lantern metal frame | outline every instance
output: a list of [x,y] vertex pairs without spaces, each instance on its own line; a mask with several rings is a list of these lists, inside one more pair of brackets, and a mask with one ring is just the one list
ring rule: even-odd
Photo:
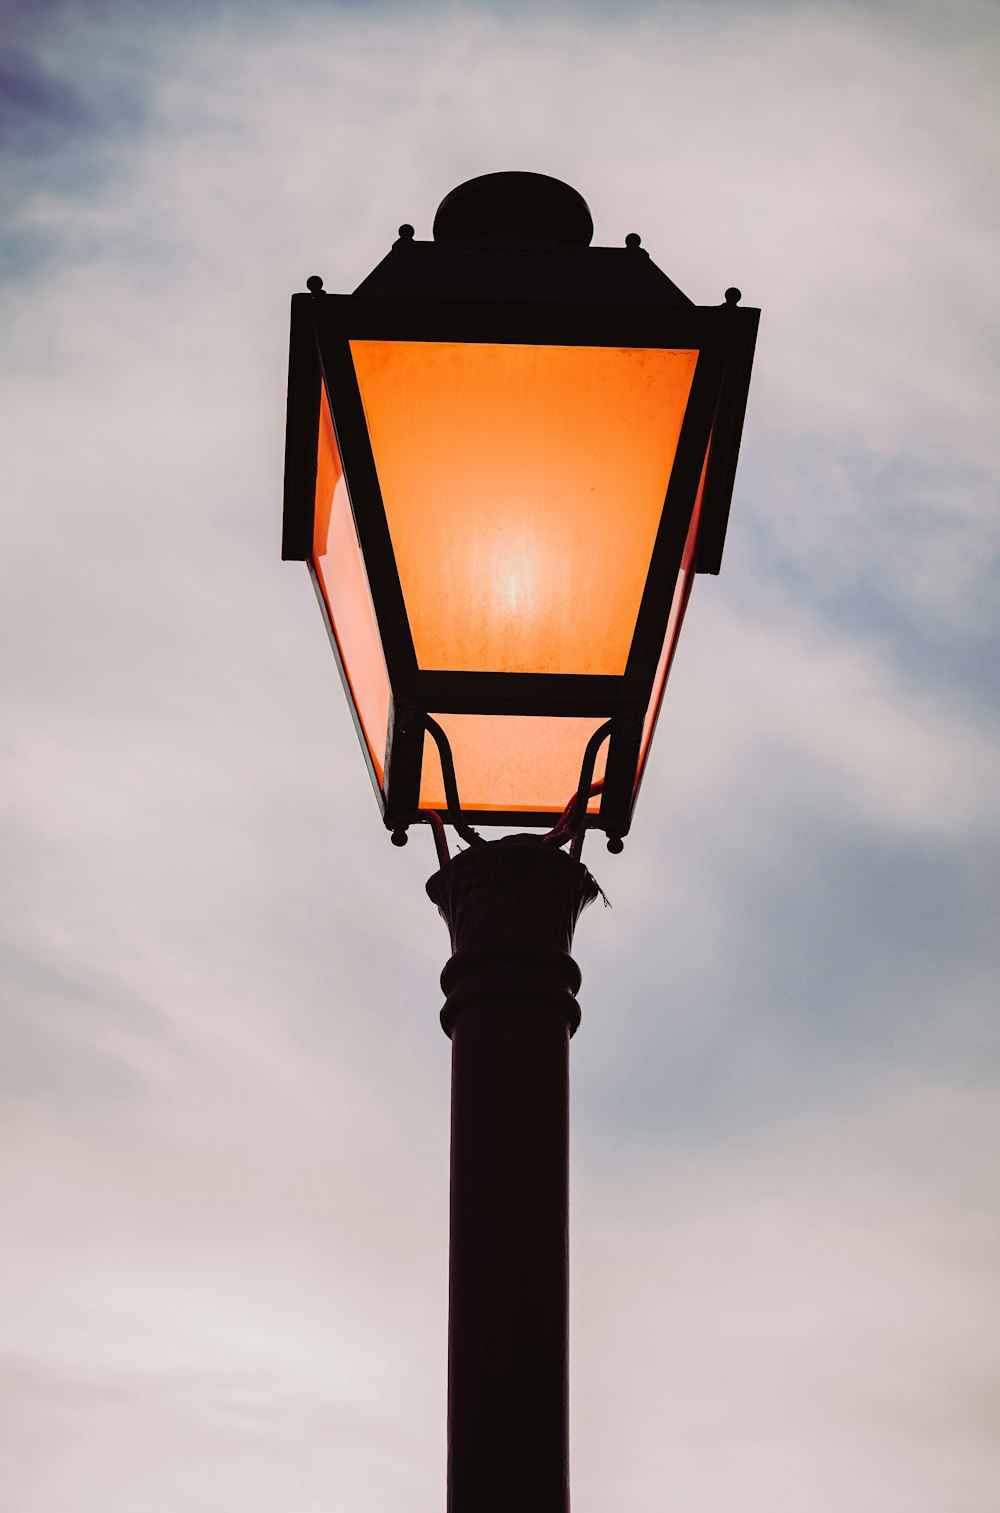
[[[629,829],[641,779],[642,736],[699,484],[707,458],[694,571],[719,572],[760,311],[738,307],[730,290],[723,306],[695,307],[641,255],[672,293],[669,304],[575,303],[536,298],[400,297],[379,292],[332,295],[311,279],[312,293],[293,296],[282,557],[307,561],[386,827],[398,832],[417,819],[426,722],[433,714],[593,717],[612,722],[599,810],[585,812],[581,824],[621,838]],[[625,669],[621,675],[436,670],[418,666],[350,346],[353,340],[695,350],[698,358]],[[312,559],[321,386],[325,387],[391,690],[383,783],[371,759],[335,630]],[[559,811],[460,808],[463,824],[549,828],[559,821]],[[483,252],[412,244],[405,251],[464,252],[481,271]],[[589,248],[582,256],[632,259],[632,252]],[[490,250],[490,260],[512,256],[508,250]],[[441,817],[456,820],[451,802]],[[378,269],[362,289],[377,282]]]

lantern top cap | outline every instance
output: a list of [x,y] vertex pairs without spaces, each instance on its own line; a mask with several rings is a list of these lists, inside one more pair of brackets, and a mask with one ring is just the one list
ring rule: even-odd
[[513,171],[481,175],[458,186],[443,198],[435,216],[433,231],[435,242],[533,246],[587,247],[592,240],[594,229],[590,210],[582,196],[568,184],[544,174]]

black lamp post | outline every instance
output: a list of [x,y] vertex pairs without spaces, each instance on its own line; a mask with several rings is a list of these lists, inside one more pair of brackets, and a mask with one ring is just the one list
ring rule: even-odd
[[[491,174],[458,187],[438,208],[432,242],[418,242],[407,225],[388,255],[352,296],[326,295],[317,277],[292,302],[283,557],[307,561],[386,826],[401,845],[412,822],[431,823],[441,865],[427,887],[450,928],[453,954],[442,976],[453,1059],[449,1353],[449,1508],[452,1513],[563,1513],[567,1508],[567,1190],[568,1042],[579,1021],[579,972],[569,953],[577,917],[600,890],[578,857],[587,828],[602,828],[617,851],[629,826],[695,573],[719,571],[759,316],[730,288],[720,306],[696,308],[650,260],[633,233],[622,248],[591,248],[591,213],[575,190],[542,174]],[[484,843],[473,824],[544,829]],[[469,845],[450,859],[445,822]]]

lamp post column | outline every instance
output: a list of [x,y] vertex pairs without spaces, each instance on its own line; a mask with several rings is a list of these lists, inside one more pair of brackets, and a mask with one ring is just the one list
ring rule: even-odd
[[568,1513],[568,1048],[580,1017],[576,997],[581,975],[569,952],[577,918],[600,891],[587,868],[536,836],[520,835],[469,847],[428,880],[427,890],[450,928],[453,954],[441,977],[447,1000],[440,1018],[452,1041],[452,1100],[448,1432],[448,1510],[457,1513]]

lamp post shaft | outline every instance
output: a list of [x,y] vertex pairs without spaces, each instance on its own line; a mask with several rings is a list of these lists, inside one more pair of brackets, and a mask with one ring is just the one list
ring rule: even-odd
[[563,1513],[568,1507],[567,1311],[568,1257],[568,1028],[555,1011],[534,1001],[528,981],[516,999],[509,989],[461,1015],[453,1030],[449,1344],[449,1513],[491,1513],[516,1508],[541,1513]]
[[441,978],[447,997],[441,1021],[452,1039],[452,1109],[448,1436],[448,1513],[568,1513],[568,1056],[570,1035],[578,1023],[579,972],[568,951],[577,917],[599,890],[586,869],[537,837],[520,836],[469,848],[429,881],[428,890],[450,926],[454,953]]

